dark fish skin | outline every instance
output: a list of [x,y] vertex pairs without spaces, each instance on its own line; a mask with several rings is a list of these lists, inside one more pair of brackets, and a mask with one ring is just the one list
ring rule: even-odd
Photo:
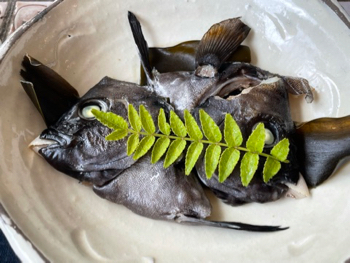
[[[149,58],[151,67],[156,69],[160,73],[165,73],[181,71],[193,71],[197,68],[195,67],[196,59],[196,53],[200,41],[196,40],[191,41],[187,41],[171,47],[159,48],[148,48]],[[225,63],[240,62],[251,63],[251,57],[250,50],[249,46],[239,45],[234,53],[227,59]],[[141,66],[141,72],[140,85],[147,85],[146,75]]]
[[[234,63],[223,65],[225,61],[241,43],[251,29],[238,19],[229,19],[212,26],[199,43],[196,56],[195,71],[183,71],[164,73],[160,73],[150,68],[148,45],[142,34],[141,26],[133,15],[128,14],[135,42],[139,50],[141,61],[150,85],[157,95],[168,98],[170,103],[174,106],[175,110],[181,116],[184,109],[193,110],[199,124],[198,110],[203,109],[222,127],[226,112],[230,113],[236,120],[242,131],[245,142],[256,124],[262,121],[273,134],[275,139],[273,143],[265,148],[271,149],[279,141],[287,137],[291,142],[289,158],[292,162],[284,167],[270,184],[264,184],[262,177],[262,167],[258,172],[250,186],[244,187],[241,182],[238,168],[233,173],[224,183],[219,183],[216,173],[211,180],[206,179],[204,160],[203,155],[197,163],[196,168],[199,177],[205,185],[209,187],[217,196],[232,205],[236,205],[248,202],[265,202],[277,200],[289,190],[285,183],[296,184],[299,178],[298,164],[295,155],[296,147],[292,137],[295,132],[294,123],[291,118],[288,99],[288,92],[295,94],[306,94],[307,100],[312,101],[312,93],[307,81],[303,79],[278,76],[245,63]],[[182,65],[178,61],[177,66]]]
[[[104,111],[111,111],[127,119],[127,107],[130,102],[136,109],[141,104],[145,105],[155,121],[160,108],[164,108],[167,115],[170,109],[179,110],[179,106],[167,103],[167,99],[157,93],[156,82],[160,85],[167,84],[171,79],[158,82],[147,66],[148,55],[143,55],[148,49],[143,37],[139,23],[130,12],[129,17],[135,39],[140,41],[138,45],[150,86],[141,87],[135,84],[118,81],[106,77],[89,91],[53,125],[43,131],[40,138],[57,142],[39,150],[39,152],[54,168],[79,180],[91,183],[95,192],[101,197],[123,205],[140,215],[156,219],[166,219],[184,223],[221,227],[240,230],[257,231],[277,231],[287,229],[276,226],[258,226],[234,222],[215,222],[204,219],[211,213],[210,204],[196,176],[192,175],[188,177],[184,176],[182,160],[168,169],[164,169],[161,162],[155,165],[150,164],[148,154],[136,162],[131,157],[126,155],[126,139],[110,142],[103,138],[112,131],[93,118],[83,117],[82,110],[88,105],[95,105]],[[192,91],[189,101],[184,100],[180,106],[195,108],[209,97],[216,94],[221,88],[222,84],[221,76],[214,67],[201,64],[201,69],[195,73],[189,72],[185,74],[184,83],[200,80],[206,84],[201,86],[200,97],[196,96],[197,89]],[[207,41],[198,45],[211,52],[215,56],[206,56],[206,61],[227,51],[221,49],[220,54],[215,54],[216,45],[207,45]],[[236,19],[230,19],[232,23],[240,25],[244,32],[238,32],[244,38],[249,29]],[[237,32],[227,32],[225,42],[237,36]],[[181,84],[176,91],[182,93],[187,89],[192,89]],[[172,80],[176,80],[178,75],[174,72]],[[230,23],[225,20],[224,25],[230,27]],[[220,22],[214,29],[220,29]],[[234,44],[236,46],[240,45],[241,40]],[[175,94],[173,90],[169,90],[169,94]],[[27,67],[33,67],[30,63]],[[207,75],[213,75],[210,79]],[[223,64],[219,61],[217,65]],[[161,80],[162,76],[157,75]]]
[[[297,136],[292,140],[296,141],[292,147],[297,147],[298,164],[302,175],[309,187],[315,187],[321,184],[331,176],[342,159],[350,155],[350,143],[346,143],[349,139],[350,129],[349,115],[338,118],[322,118],[304,123],[296,123],[296,130]],[[233,63],[230,59],[231,63],[225,62],[220,69],[221,75],[221,81],[232,84],[224,86],[217,95],[224,98],[232,95],[241,93],[244,87],[258,85],[260,81],[255,76],[265,79],[276,76],[283,79],[285,87],[290,94],[297,95],[306,94],[306,102],[311,102],[313,97],[311,91],[308,87],[307,81],[299,78],[286,77],[270,73],[247,64]],[[195,71],[195,54],[199,44],[195,41],[189,41],[167,48],[150,48],[150,54],[152,65],[154,65],[158,72],[174,72],[186,70],[191,71]],[[236,61],[246,62],[245,60],[250,58],[248,49],[237,51]],[[229,195],[212,189],[214,191],[224,199],[229,199]],[[234,204],[239,200],[231,198],[230,204]],[[274,199],[268,197],[264,200]],[[241,74],[237,75],[237,70]],[[245,74],[246,70],[250,74]],[[231,88],[236,85],[236,89]],[[282,187],[283,192],[285,187]]]
[[[198,110],[203,109],[223,128],[225,113],[230,113],[236,120],[242,131],[244,140],[246,141],[254,126],[260,122],[264,123],[266,128],[271,131],[275,139],[273,144],[267,145],[265,151],[267,151],[284,138],[288,138],[290,142],[290,153],[288,158],[290,161],[268,185],[262,181],[262,165],[249,187],[244,187],[241,182],[237,167],[225,183],[219,183],[216,173],[210,181],[206,177],[204,166],[203,155],[196,166],[198,174],[203,183],[227,203],[234,205],[242,204],[248,202],[265,202],[277,200],[286,193],[289,188],[286,183],[296,184],[299,179],[299,166],[296,158],[295,125],[291,117],[288,97],[288,93],[295,95],[305,95],[306,102],[312,102],[313,94],[307,80],[301,78],[287,77],[274,74],[245,63],[225,63],[226,60],[241,43],[250,31],[248,27],[238,19],[229,19],[212,26],[204,36],[198,45],[195,61],[196,68],[192,71],[180,71],[172,70],[168,73],[160,73],[155,69],[150,68],[148,46],[142,34],[141,27],[135,17],[131,17],[131,26],[136,44],[139,50],[141,61],[150,85],[158,96],[167,97],[179,115],[186,109],[194,112],[199,123]],[[188,58],[181,60],[184,51],[180,48],[178,54],[175,48],[176,67],[184,68],[181,62],[187,63]],[[187,56],[192,56],[194,52],[190,52]]]
[[145,88],[132,83],[123,82],[106,77],[92,88],[67,112],[58,120],[58,122],[42,132],[40,138],[44,139],[55,140],[57,143],[41,149],[39,153],[54,167],[58,170],[71,176],[81,181],[86,181],[96,185],[102,185],[114,178],[121,172],[135,163],[131,156],[127,156],[126,151],[126,139],[118,141],[109,141],[105,140],[105,136],[109,134],[111,130],[98,122],[96,119],[85,119],[81,117],[81,110],[87,105],[98,105],[103,104],[106,108],[103,110],[114,112],[126,119],[128,104],[132,104],[137,108],[141,103],[151,112],[152,116],[155,120],[160,108],[164,108],[167,113],[172,107],[165,100],[156,96],[151,92]]
[[[42,115],[48,126],[39,137],[56,142],[42,147],[39,152],[54,168],[81,181],[90,183],[95,193],[101,197],[125,206],[137,214],[151,218],[171,220],[182,223],[220,227],[241,230],[268,232],[286,229],[277,226],[258,226],[234,222],[222,222],[205,220],[211,213],[210,204],[194,171],[190,176],[184,176],[183,160],[164,170],[162,161],[154,165],[150,163],[150,153],[137,161],[126,155],[126,139],[118,141],[106,141],[104,137],[112,131],[94,119],[84,115],[82,110],[87,106],[98,106],[101,110],[113,112],[127,119],[128,103],[138,108],[141,103],[147,108],[155,122],[160,108],[163,108],[168,116],[171,109],[181,114],[184,109],[191,110],[198,122],[199,109],[204,109],[223,130],[225,113],[230,113],[236,120],[246,141],[254,126],[260,122],[273,134],[274,140],[265,146],[264,151],[268,153],[277,142],[284,138],[288,138],[290,142],[289,164],[282,164],[282,170],[267,184],[262,181],[262,162],[248,188],[242,186],[237,167],[224,183],[219,183],[215,173],[210,181],[206,178],[202,157],[196,165],[196,171],[200,180],[225,202],[232,205],[238,205],[249,202],[267,202],[277,200],[286,193],[289,184],[296,184],[301,170],[309,186],[315,186],[321,183],[331,175],[340,159],[350,155],[349,144],[349,135],[350,125],[349,116],[342,118],[324,118],[302,124],[296,128],[291,118],[288,94],[305,95],[306,102],[312,102],[313,94],[307,80],[300,78],[281,76],[241,62],[227,63],[227,58],[231,56],[251,30],[238,19],[228,19],[212,26],[199,43],[181,44],[175,48],[166,48],[160,52],[163,57],[171,57],[174,51],[174,67],[166,63],[160,63],[159,71],[151,68],[147,43],[143,36],[140,24],[135,16],[129,12],[129,21],[147,79],[148,85],[144,86],[120,81],[105,77],[82,97],[78,98],[76,90],[55,72],[28,56],[24,58],[21,75],[25,80],[22,85]],[[60,106],[59,111],[55,109],[56,101],[68,100]],[[188,67],[188,60],[193,68],[188,71],[177,71]],[[45,102],[45,97],[50,94],[52,103]],[[185,53],[183,47],[189,48],[190,54]],[[195,56],[194,48],[199,50]]]
[[165,170],[162,161],[155,164],[151,163],[150,155],[147,156],[127,169],[121,174],[113,180],[102,186],[94,186],[93,189],[95,193],[104,198],[113,202],[124,205],[136,213],[150,218],[157,219],[176,220],[181,217],[204,218],[208,217],[211,213],[211,206],[199,182],[193,174],[190,176],[185,176],[183,169],[183,165],[174,165]]
[[[274,142],[265,146],[264,152],[268,153],[275,144],[284,138],[288,138],[290,142],[290,152],[288,156],[289,164],[282,164],[282,168],[278,174],[267,184],[263,182],[262,175],[262,163],[251,183],[246,187],[243,186],[239,175],[239,169],[235,169],[228,179],[223,183],[218,183],[218,175],[215,173],[209,181],[206,177],[204,167],[204,158],[200,158],[196,166],[198,174],[203,183],[211,189],[220,198],[232,205],[238,205],[249,202],[257,202],[262,203],[270,201],[275,201],[285,194],[288,188],[284,183],[289,183],[296,184],[299,178],[299,166],[296,157],[295,126],[291,117],[288,96],[288,90],[286,82],[288,77],[280,77],[259,69],[248,64],[240,63],[234,63],[231,68],[236,68],[232,81],[227,83],[228,87],[224,86],[218,96],[211,97],[204,103],[194,110],[196,119],[199,120],[198,111],[203,108],[214,120],[223,129],[224,118],[226,113],[230,113],[234,117],[242,132],[245,142],[255,126],[262,121],[267,129],[271,131],[274,137]],[[299,93],[308,93],[309,91],[306,87],[306,90],[300,90]]]
[[191,110],[205,101],[209,97],[216,94],[218,90],[216,83],[218,82],[218,78],[204,78],[197,76],[191,72],[173,72],[169,73],[164,73],[160,74],[156,73],[153,88],[157,95],[163,97],[168,98],[170,103],[174,106],[176,113],[181,116],[185,109]]
[[122,82],[106,77],[92,88],[66,113],[56,123],[41,133],[40,138],[57,142],[40,149],[39,154],[45,158],[48,163],[58,170],[80,181],[91,183],[95,193],[101,197],[124,206],[139,215],[155,219],[171,220],[181,223],[212,226],[240,230],[269,232],[287,229],[276,226],[260,226],[234,222],[217,222],[205,220],[211,213],[211,206],[197,177],[192,174],[188,176],[184,176],[183,164],[173,165],[167,169],[163,169],[163,163],[151,164],[149,154],[137,161],[126,155],[126,139],[118,141],[106,141],[104,137],[112,131],[94,119],[84,119],[80,111],[87,105],[105,105],[104,111],[113,112],[127,119],[127,107],[130,102],[135,108],[141,104],[145,106],[155,120],[160,108],[164,109],[167,114],[172,107],[162,98],[158,97],[146,87],[142,87],[132,83]]
[[[195,107],[217,93],[220,86],[216,85],[219,79],[219,69],[224,62],[235,52],[247,35],[251,29],[238,18],[228,19],[213,25],[204,35],[197,47],[195,62],[196,68],[194,71],[181,71],[166,73],[159,73],[156,69],[152,69],[151,66],[148,45],[143,35],[141,26],[135,15],[129,12],[128,16],[130,25],[134,38],[134,40],[139,52],[141,62],[149,85],[159,96],[166,97],[174,107],[176,112],[179,113],[186,109],[190,111]],[[185,67],[180,61],[175,65]],[[181,62],[187,63],[186,59]]]

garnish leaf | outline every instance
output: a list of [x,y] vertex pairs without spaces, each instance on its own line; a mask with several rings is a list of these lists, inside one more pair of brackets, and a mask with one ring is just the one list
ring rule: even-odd
[[281,167],[281,163],[275,159],[270,157],[268,157],[264,165],[263,174],[263,179],[265,183],[266,183],[277,174]]
[[145,136],[140,142],[135,151],[135,153],[133,157],[134,160],[136,160],[140,158],[146,154],[153,145],[155,141],[155,137],[151,135],[147,135],[149,136]]
[[104,138],[109,141],[118,140],[122,139],[128,135],[128,130],[126,129],[119,129],[115,130]]
[[213,144],[212,144],[207,147],[204,159],[205,171],[207,178],[210,179],[215,171],[218,165],[220,157],[221,151],[221,147],[217,145]]
[[229,147],[232,147],[239,146],[242,144],[243,140],[242,134],[240,129],[236,122],[230,114],[226,114],[225,118],[224,133],[224,138]]
[[240,170],[241,181],[243,186],[248,186],[248,185],[252,179],[258,167],[259,157],[259,155],[251,152],[246,152],[243,157],[241,161]]
[[185,174],[188,175],[189,175],[198,159],[203,149],[203,143],[196,142],[192,142],[188,148],[185,160]]
[[203,135],[197,123],[194,118],[187,109],[186,111],[185,109],[184,113],[185,125],[187,129],[188,134],[192,139],[197,140],[197,141],[202,139],[203,137]]
[[152,150],[152,154],[151,161],[153,164],[157,162],[165,153],[170,143],[170,139],[166,137],[162,137],[158,139],[157,140]]
[[147,133],[151,134],[155,133],[156,129],[155,130],[155,125],[153,119],[151,115],[146,108],[142,105],[140,105],[139,110],[142,126],[143,128]]
[[162,133],[166,135],[170,135],[171,129],[170,130],[170,125],[167,123],[165,113],[162,107],[159,112],[158,119],[158,125],[159,129]]
[[185,137],[187,134],[186,128],[184,124],[180,118],[174,111],[170,111],[170,126],[175,135],[176,135],[179,137]]
[[264,125],[263,123],[259,123],[255,129],[253,131],[249,137],[246,143],[246,148],[252,152],[258,153],[262,153],[264,147],[265,141],[265,130]]
[[289,153],[289,140],[285,138],[284,138],[273,147],[270,153],[271,153],[272,157],[273,156],[280,161],[285,161]]
[[[204,155],[204,162],[206,177],[210,179],[218,166],[218,181],[222,183],[228,178],[238,163],[240,156],[240,151],[246,151],[241,161],[240,168],[242,185],[248,186],[257,170],[259,162],[259,156],[267,157],[264,165],[263,174],[263,180],[266,183],[277,174],[281,167],[281,162],[288,163],[287,157],[289,153],[289,143],[288,139],[283,139],[272,148],[270,155],[262,152],[265,144],[265,129],[263,123],[259,123],[249,137],[246,143],[246,148],[242,147],[243,138],[239,127],[233,118],[230,114],[226,114],[223,130],[225,143],[221,142],[222,138],[222,134],[219,127],[214,121],[202,108],[199,113],[201,128],[189,111],[185,110],[184,115],[185,125],[174,111],[170,111],[170,124],[168,123],[163,109],[160,109],[158,116],[158,124],[160,132],[156,134],[156,128],[152,116],[142,104],[139,108],[139,115],[132,105],[128,105],[128,119],[130,123],[130,129],[128,123],[122,116],[109,112],[104,112],[93,109],[92,112],[97,120],[114,131],[105,137],[106,140],[119,140],[129,136],[127,143],[127,155],[134,154],[133,158],[136,160],[144,156],[153,146],[151,162],[156,163],[167,151],[163,165],[166,168],[175,162],[186,148],[187,141],[192,142],[187,150],[185,161],[185,174],[188,176],[198,160],[204,148],[203,144],[209,144]],[[203,132],[208,140],[203,140]],[[221,155],[222,146],[225,149]],[[171,130],[175,134],[171,136]],[[140,141],[140,135],[144,137]],[[157,142],[155,137],[158,137]]]
[[222,154],[219,162],[219,166],[218,171],[219,169],[219,175],[218,179],[220,183],[223,183],[233,171],[238,161],[240,156],[240,152],[237,149],[233,148],[228,148],[224,150]]
[[127,155],[130,156],[136,149],[139,143],[139,135],[137,134],[133,134],[128,138],[127,145]]
[[102,123],[104,125],[111,129],[117,130],[118,129],[128,129],[128,124],[123,117],[120,116],[111,112],[105,112],[94,109],[91,110],[91,111],[98,121]]
[[165,158],[164,165],[163,164],[164,168],[170,167],[169,166],[174,163],[181,154],[186,146],[186,141],[180,138],[175,140],[170,144],[170,145]]
[[128,108],[128,118],[131,126],[134,130],[138,132],[141,131],[142,125],[141,120],[136,110],[131,103],[130,105],[129,103]]
[[222,136],[221,132],[219,128],[213,119],[202,109],[200,109],[199,112],[200,120],[203,131],[206,138],[210,141],[215,142],[219,142],[222,140]]

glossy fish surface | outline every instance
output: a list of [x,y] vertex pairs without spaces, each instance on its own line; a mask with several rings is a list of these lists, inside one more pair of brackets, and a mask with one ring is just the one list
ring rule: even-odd
[[57,143],[41,149],[39,152],[49,163],[57,169],[81,181],[86,181],[98,185],[102,185],[113,178],[122,171],[136,162],[131,157],[126,155],[126,140],[118,141],[109,141],[105,140],[105,136],[109,134],[110,130],[91,116],[85,114],[84,110],[88,112],[91,107],[96,107],[105,111],[115,112],[127,119],[127,108],[130,103],[136,107],[142,103],[155,115],[161,106],[166,110],[172,108],[163,99],[155,96],[146,89],[134,84],[119,81],[105,77],[96,86],[92,88],[67,112],[53,125],[43,131],[40,137],[41,139],[58,141]]
[[[300,179],[300,161],[297,157],[299,137],[290,113],[288,95],[304,95],[307,102],[312,102],[313,98],[311,88],[306,79],[283,76],[266,71],[243,62],[229,62],[228,60],[239,47],[251,29],[237,18],[226,20],[212,26],[199,43],[191,44],[191,59],[186,52],[178,56],[172,49],[167,56],[177,55],[173,71],[168,71],[151,67],[148,47],[141,30],[141,25],[133,14],[129,12],[129,21],[135,42],[138,48],[147,83],[142,86],[105,77],[80,98],[76,98],[76,91],[63,81],[59,75],[28,56],[24,60],[21,76],[26,80],[21,83],[33,101],[43,101],[37,93],[48,92],[47,82],[36,81],[50,76],[49,80],[63,85],[72,103],[64,105],[66,113],[42,114],[48,126],[31,146],[54,168],[78,180],[91,184],[95,193],[101,197],[124,206],[136,213],[150,218],[251,231],[276,231],[284,228],[269,226],[256,226],[234,222],[214,222],[206,219],[211,213],[211,205],[205,194],[203,184],[217,196],[233,206],[255,201],[261,203],[277,200],[286,194],[291,185],[296,185]],[[136,161],[126,154],[127,139],[116,141],[108,141],[104,139],[112,130],[97,121],[91,113],[91,108],[115,113],[127,119],[129,103],[138,108],[142,103],[150,113],[155,123],[160,109],[164,109],[167,116],[172,109],[182,117],[184,108],[191,111],[197,120],[199,110],[204,109],[223,130],[224,114],[229,113],[234,117],[242,132],[245,142],[256,125],[262,122],[270,136],[266,141],[264,151],[267,152],[283,138],[288,138],[290,142],[289,164],[283,164],[279,173],[267,184],[262,181],[262,163],[248,188],[242,185],[239,175],[239,170],[235,169],[224,183],[219,183],[216,174],[210,180],[206,178],[202,159],[197,163],[196,168],[188,177],[184,175],[184,159],[180,158],[175,164],[165,169],[162,162],[151,164],[149,154]],[[190,59],[191,65],[192,70],[184,70]],[[54,91],[55,97],[65,98]],[[48,105],[44,111],[51,111]],[[51,116],[48,122],[45,116]],[[163,63],[170,69],[169,64]]]
[[[290,142],[289,164],[283,164],[281,169],[278,174],[267,184],[262,181],[262,164],[248,186],[243,186],[241,182],[240,173],[239,169],[235,169],[228,179],[223,183],[218,183],[218,175],[216,174],[209,180],[205,175],[203,158],[201,158],[197,165],[198,174],[204,184],[211,188],[216,195],[232,205],[237,205],[249,202],[258,202],[262,203],[276,200],[285,194],[288,189],[287,183],[296,184],[299,179],[299,170],[298,163],[296,159],[295,128],[293,120],[291,119],[286,80],[278,77],[273,77],[257,68],[252,68],[250,65],[238,63],[231,66],[237,67],[237,77],[232,77],[237,79],[237,83],[233,83],[227,84],[231,87],[223,87],[222,91],[231,89],[233,93],[237,88],[241,90],[240,92],[230,96],[228,90],[225,92],[210,98],[203,104],[195,110],[203,109],[223,128],[225,114],[229,113],[234,117],[242,132],[245,142],[257,123],[264,123],[265,131],[269,133],[271,137],[265,144],[265,151],[266,153],[283,138],[288,138]],[[244,83],[248,83],[250,78],[254,79],[254,85],[245,87]],[[239,77],[244,70],[246,76]]]

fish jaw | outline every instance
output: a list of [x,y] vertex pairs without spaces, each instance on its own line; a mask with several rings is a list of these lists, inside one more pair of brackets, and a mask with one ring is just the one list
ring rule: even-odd
[[46,147],[48,147],[52,145],[58,145],[58,142],[54,140],[44,139],[40,138],[40,136],[38,136],[27,146],[33,151],[40,156],[42,155],[38,152],[42,149]]

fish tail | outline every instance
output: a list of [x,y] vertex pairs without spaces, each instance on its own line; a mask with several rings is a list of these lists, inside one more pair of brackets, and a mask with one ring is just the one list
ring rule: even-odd
[[131,29],[134,39],[135,42],[138,49],[141,62],[143,68],[147,78],[148,83],[151,84],[153,79],[152,70],[150,62],[148,47],[148,45],[146,41],[142,32],[141,24],[133,13],[129,11],[128,14],[128,18]]
[[248,35],[250,28],[241,21],[240,18],[234,18],[232,19],[228,19],[221,22],[213,25],[205,34],[201,40],[199,44],[196,56],[196,75],[203,77],[211,77],[215,76],[217,72],[220,67],[232,54]]
[[253,225],[244,223],[236,222],[214,221],[182,215],[178,217],[177,216],[176,221],[179,223],[186,223],[191,224],[208,226],[224,228],[236,230],[239,230],[255,232],[272,232],[285,230],[289,228],[289,227],[272,226],[260,225]]

